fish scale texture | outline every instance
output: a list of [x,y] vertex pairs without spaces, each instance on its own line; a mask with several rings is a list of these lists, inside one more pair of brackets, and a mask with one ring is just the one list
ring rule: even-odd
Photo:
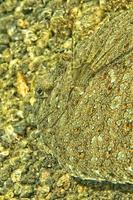
[[93,34],[91,38],[78,41],[74,49],[74,56],[72,61],[63,75],[59,80],[53,90],[49,99],[49,107],[48,122],[45,128],[45,140],[53,152],[57,157],[60,163],[68,172],[74,176],[77,176],[83,179],[104,180],[121,183],[133,183],[133,9],[130,10],[118,12],[107,18],[96,33]]

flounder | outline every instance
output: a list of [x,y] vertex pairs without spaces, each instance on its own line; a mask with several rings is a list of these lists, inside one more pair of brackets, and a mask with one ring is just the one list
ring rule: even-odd
[[58,159],[61,166],[67,170],[71,175],[85,179],[89,179],[101,181],[104,180],[110,181],[116,183],[129,183],[133,184],[133,9],[117,12],[112,16],[107,18],[98,30],[88,40],[88,38],[78,41],[74,49],[74,57],[73,61],[62,76],[59,79],[51,93],[49,100],[49,112],[43,114],[47,116],[47,123],[44,128],[44,136],[46,144],[47,144]]

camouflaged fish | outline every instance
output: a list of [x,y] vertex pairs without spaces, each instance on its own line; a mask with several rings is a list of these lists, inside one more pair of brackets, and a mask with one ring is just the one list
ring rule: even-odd
[[93,34],[91,38],[86,38],[77,42],[74,49],[74,60],[57,82],[48,100],[49,104],[49,111],[41,113],[43,119],[47,118],[47,124],[45,120],[41,122],[44,126],[44,138],[46,143],[58,159],[61,166],[67,170],[71,175],[85,179],[90,179],[100,181],[105,180],[117,183],[133,183],[133,10],[131,10],[117,12],[106,19],[97,32]]

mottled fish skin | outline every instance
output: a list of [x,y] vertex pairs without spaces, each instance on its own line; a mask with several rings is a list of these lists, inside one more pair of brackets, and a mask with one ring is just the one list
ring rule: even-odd
[[117,12],[112,16],[107,18],[96,33],[89,39],[78,41],[74,51],[75,58],[63,76],[58,82],[56,86],[53,90],[49,100],[50,104],[50,109],[48,117],[48,125],[45,130],[46,142],[58,159],[60,163],[71,175],[79,177],[83,179],[107,180],[113,182],[124,183],[128,182],[133,184],[133,9],[125,11]]

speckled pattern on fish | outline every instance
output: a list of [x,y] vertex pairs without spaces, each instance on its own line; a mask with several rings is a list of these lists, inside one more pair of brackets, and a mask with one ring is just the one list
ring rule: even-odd
[[46,142],[58,159],[60,164],[72,175],[85,179],[104,180],[122,183],[133,183],[133,100],[133,27],[133,9],[130,10],[117,12],[106,19],[97,32],[89,39],[87,38],[78,42],[74,49],[74,57],[72,62],[62,77],[61,76],[52,92],[50,98],[48,99],[50,108],[48,113],[44,112],[43,117],[47,116],[48,123],[44,127],[44,137]]

